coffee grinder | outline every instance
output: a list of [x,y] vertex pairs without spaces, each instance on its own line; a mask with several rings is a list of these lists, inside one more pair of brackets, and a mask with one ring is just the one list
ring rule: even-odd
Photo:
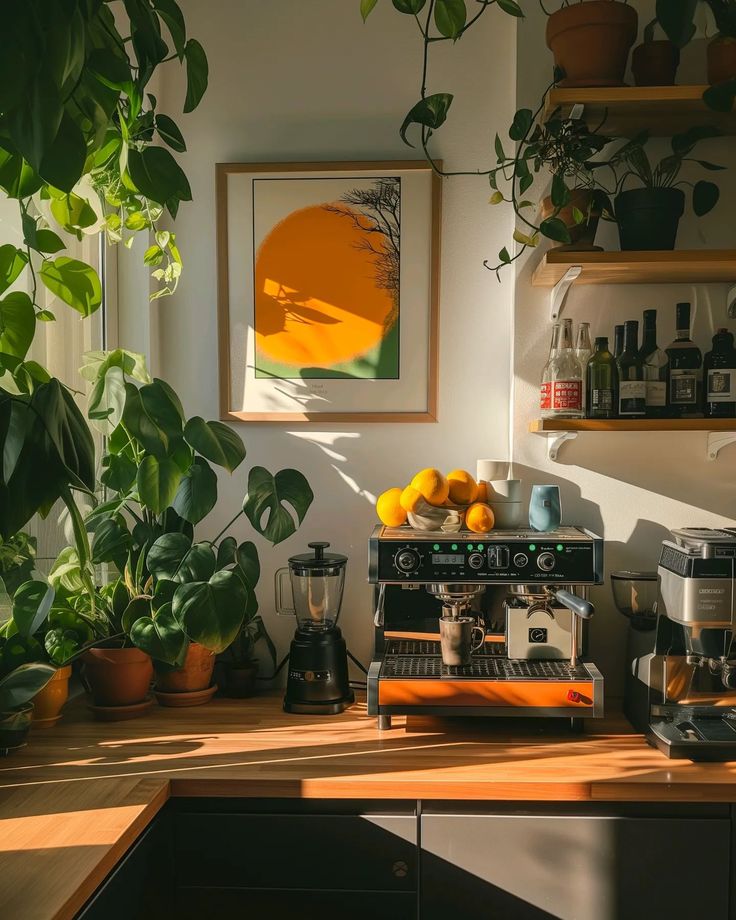
[[[349,685],[346,643],[337,625],[343,594],[347,556],[324,552],[331,544],[324,542],[312,542],[307,545],[314,552],[291,556],[288,561],[288,568],[279,569],[276,574],[276,605],[278,614],[295,614],[297,626],[290,648],[287,686],[283,706],[286,712],[306,714],[337,714],[354,702],[354,695]],[[282,586],[287,571],[290,579],[294,607],[284,606]]]

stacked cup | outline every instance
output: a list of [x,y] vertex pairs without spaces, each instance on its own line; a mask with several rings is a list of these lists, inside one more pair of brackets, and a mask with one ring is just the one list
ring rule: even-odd
[[477,461],[477,479],[479,483],[484,483],[487,495],[487,501],[494,513],[496,529],[516,529],[521,526],[523,518],[523,512],[521,496],[521,479],[509,479],[509,463],[505,461],[483,459]]

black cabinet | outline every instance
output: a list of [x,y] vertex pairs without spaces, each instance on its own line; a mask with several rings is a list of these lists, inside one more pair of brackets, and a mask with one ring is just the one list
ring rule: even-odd
[[694,917],[729,920],[731,822],[727,807],[679,807],[674,809],[640,806],[634,810],[542,808],[493,810],[486,805],[483,812],[424,809],[421,822],[421,920],[446,920],[450,914],[469,920],[655,920],[690,920]]

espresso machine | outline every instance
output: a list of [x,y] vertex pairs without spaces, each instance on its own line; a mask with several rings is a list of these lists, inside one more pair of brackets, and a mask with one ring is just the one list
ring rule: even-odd
[[669,757],[703,761],[736,760],[736,647],[733,642],[736,604],[736,529],[683,528],[672,531],[672,539],[663,541],[658,569],[659,587],[652,651],[630,661],[631,674],[627,684],[625,711],[635,727],[643,732],[649,742]]
[[[582,729],[584,719],[603,716],[603,676],[586,656],[587,628],[594,608],[587,598],[588,587],[603,583],[603,540],[582,527],[564,526],[549,534],[530,530],[496,531],[483,535],[468,531],[453,533],[416,531],[406,527],[393,528],[380,525],[374,529],[369,546],[369,581],[375,585],[375,651],[368,675],[368,713],[377,716],[379,729],[390,729],[392,715],[563,717],[577,730]],[[438,619],[449,614],[471,616],[485,633],[484,640],[468,666],[447,666],[442,661]]]

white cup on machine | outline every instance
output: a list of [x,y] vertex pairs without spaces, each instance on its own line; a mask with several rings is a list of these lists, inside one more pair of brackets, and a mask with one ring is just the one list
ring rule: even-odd
[[503,461],[483,459],[477,461],[477,481],[485,483],[488,503],[494,512],[495,528],[500,529],[515,529],[521,526],[524,514],[522,498],[521,480],[508,478],[510,466],[507,461]]

